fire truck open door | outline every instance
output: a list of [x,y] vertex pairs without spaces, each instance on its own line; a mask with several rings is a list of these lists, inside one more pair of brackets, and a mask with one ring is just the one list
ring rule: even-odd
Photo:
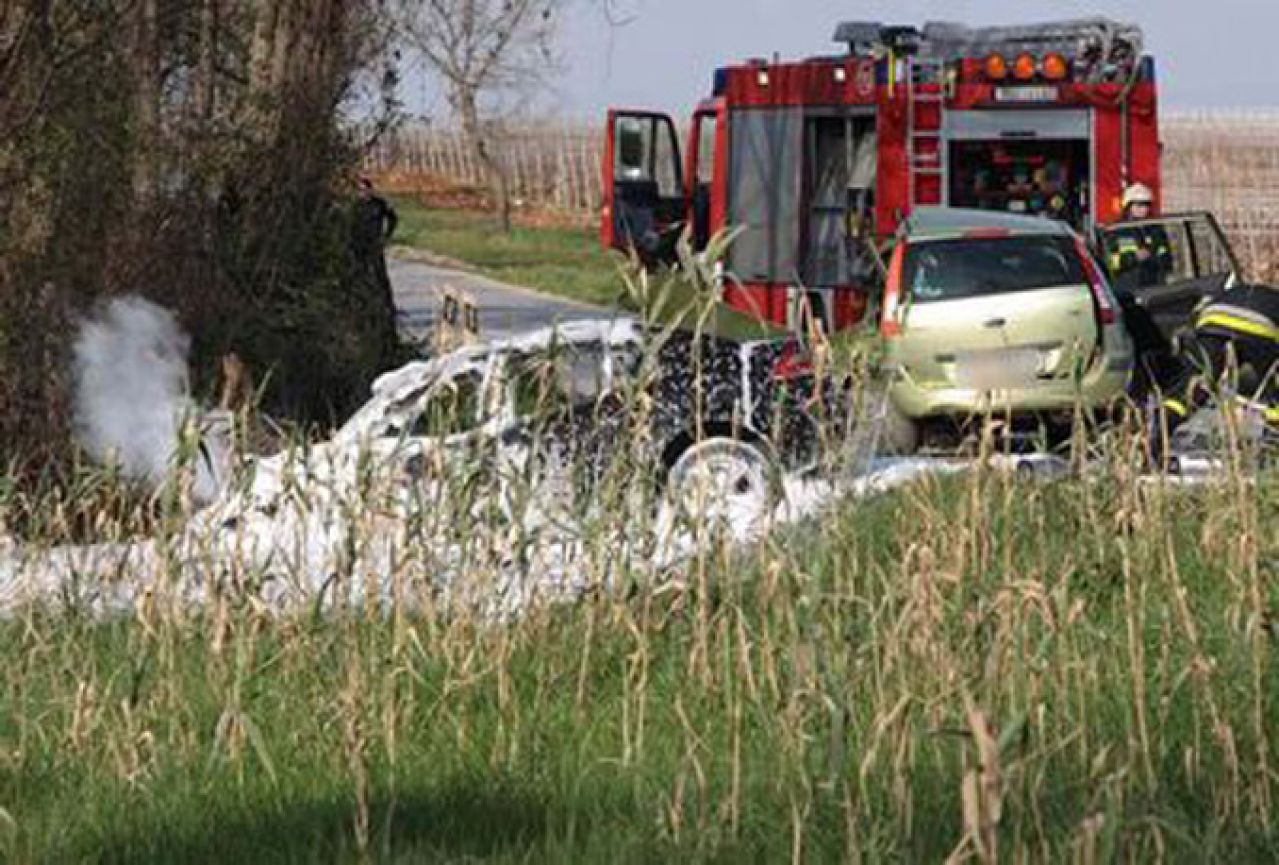
[[647,263],[673,260],[675,242],[683,226],[687,206],[682,179],[680,151],[673,122],[668,115],[641,111],[609,111],[603,174],[603,199],[601,236],[606,246],[625,251],[633,250]]

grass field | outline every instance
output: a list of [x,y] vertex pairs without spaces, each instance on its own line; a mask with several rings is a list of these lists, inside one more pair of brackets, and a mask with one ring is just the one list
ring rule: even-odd
[[[8,862],[938,862],[1271,862],[1279,851],[1274,620],[1279,609],[1279,478],[1232,469],[1210,486],[1184,487],[1135,477],[1133,437],[1116,429],[1091,442],[1102,468],[1086,478],[1036,479],[986,466],[836,505],[815,521],[779,526],[765,539],[742,546],[694,518],[691,551],[672,563],[652,564],[651,463],[639,463],[648,401],[635,391],[636,427],[619,435],[600,482],[537,496],[522,471],[506,476],[485,459],[421,462],[412,484],[361,459],[357,483],[328,506],[342,528],[322,569],[297,573],[284,560],[210,554],[177,531],[187,517],[180,496],[156,501],[156,554],[102,576],[82,569],[32,603],[14,606],[11,581],[0,580],[7,615],[0,626],[0,860]],[[29,499],[0,482],[0,514],[25,513],[33,551],[83,535],[116,540],[141,520],[104,477],[62,498]],[[573,603],[531,604],[512,617],[458,599],[492,597],[503,574],[545,581],[544,533],[556,525],[574,539],[567,558],[584,593]],[[102,617],[77,599],[94,580],[133,589],[127,612]],[[242,551],[239,519],[206,528],[223,550]],[[272,584],[317,586],[288,604],[264,601]],[[286,507],[310,507],[316,487],[287,485]],[[407,491],[412,508],[403,523],[387,519]],[[529,523],[551,501],[558,516]]]
[[[0,733],[0,854],[6,862],[542,862],[941,861],[956,851],[971,861],[1269,862],[1276,856],[1274,631],[1279,483],[1247,489],[1240,478],[1190,493],[1136,484],[1121,471],[1099,484],[1031,482],[991,471],[922,484],[874,501],[844,504],[818,526],[791,528],[748,550],[709,543],[661,588],[646,583],[505,623],[410,612],[268,615],[231,587],[206,611],[183,613],[158,602],[109,625],[37,610],[0,628],[5,664]],[[587,555],[605,557],[613,534],[602,530]],[[403,569],[425,555],[410,544]]]

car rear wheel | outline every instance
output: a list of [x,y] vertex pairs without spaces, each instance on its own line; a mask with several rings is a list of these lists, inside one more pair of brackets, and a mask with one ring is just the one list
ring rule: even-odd
[[761,448],[753,444],[729,438],[715,437],[695,444],[683,451],[670,470],[667,482],[667,497],[685,519],[721,524],[733,531],[748,531],[768,517],[780,498],[780,485],[774,465]]

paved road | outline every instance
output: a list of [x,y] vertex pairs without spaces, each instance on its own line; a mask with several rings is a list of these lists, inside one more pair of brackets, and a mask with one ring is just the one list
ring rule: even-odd
[[468,293],[479,309],[480,336],[485,339],[498,338],[517,332],[568,320],[609,316],[609,311],[586,304],[552,297],[469,273],[429,263],[393,257],[388,259],[388,269],[400,315],[400,328],[407,338],[419,339],[429,335],[439,314],[443,289],[450,288]]

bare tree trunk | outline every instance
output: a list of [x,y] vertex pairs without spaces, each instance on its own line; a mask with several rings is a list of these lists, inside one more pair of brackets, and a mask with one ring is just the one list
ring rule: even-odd
[[264,135],[273,126],[269,109],[272,98],[271,78],[274,43],[280,0],[256,0],[250,56],[248,102],[246,114],[250,124],[260,135]]
[[200,16],[200,28],[198,76],[195,92],[195,114],[201,125],[207,125],[216,109],[218,36],[221,17],[220,0],[202,0]]
[[464,133],[489,186],[494,199],[494,208],[500,219],[503,231],[510,232],[512,225],[512,219],[508,177],[501,162],[492,152],[480,120],[477,102],[477,94],[474,89],[458,86],[457,106]]
[[290,79],[290,70],[295,47],[297,29],[295,25],[299,12],[297,0],[278,0],[273,39],[273,53],[271,62],[270,81],[272,92],[283,94]]
[[134,137],[133,191],[135,198],[142,200],[149,199],[155,192],[159,158],[159,107],[161,91],[160,76],[161,72],[158,24],[158,0],[140,0],[134,31],[133,60],[133,78],[134,94],[133,103]]
[[348,0],[316,0],[311,16],[309,44],[304,55],[309,81],[309,88],[314,96],[330,99],[334,89],[337,69],[342,62],[347,49],[345,41],[349,17],[355,14],[349,7]]

